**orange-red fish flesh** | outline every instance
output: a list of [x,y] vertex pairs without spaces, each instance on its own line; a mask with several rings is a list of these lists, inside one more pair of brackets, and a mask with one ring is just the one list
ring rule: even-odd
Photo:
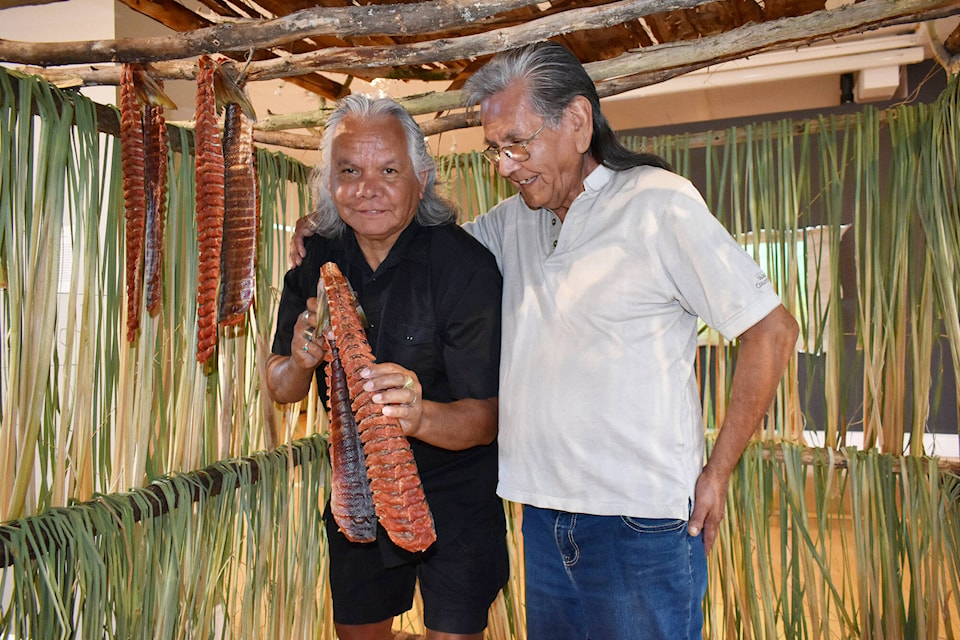
[[362,389],[364,381],[360,376],[360,372],[375,361],[365,335],[350,286],[335,263],[327,262],[320,270],[328,301],[332,331],[349,388],[352,409],[357,418],[357,426],[364,453],[376,515],[392,541],[407,551],[424,551],[436,540],[433,518],[424,494],[415,459],[398,419],[383,415],[372,399],[373,393]]
[[225,174],[225,206],[221,255],[220,288],[218,319],[219,325],[234,325],[242,322],[253,301],[256,283],[255,274],[255,265],[258,219],[256,179],[253,143],[253,121],[245,115],[237,103],[228,103],[225,108],[223,147]]
[[333,517],[340,529],[348,539],[354,542],[371,542],[376,539],[377,517],[366,469],[365,457],[356,421],[351,409],[351,403],[347,381],[335,342],[331,340],[326,354],[327,364],[326,369],[330,423],[330,433],[329,440],[332,477],[330,504]]
[[199,60],[195,121],[196,226],[199,253],[197,295],[197,360],[203,364],[213,355],[217,342],[217,293],[219,280],[224,210],[224,160],[214,92],[214,76],[215,64],[208,56],[201,56]]

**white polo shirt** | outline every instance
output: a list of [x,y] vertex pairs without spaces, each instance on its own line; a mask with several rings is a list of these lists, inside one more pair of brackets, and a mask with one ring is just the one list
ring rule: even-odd
[[688,180],[670,172],[647,166],[617,173],[601,166],[590,174],[562,224],[549,209],[531,210],[516,195],[464,226],[494,253],[504,275],[502,348],[500,377],[499,494],[505,499],[546,508],[601,515],[686,519],[703,461],[704,432],[694,365],[698,317],[731,340],[771,312],[780,302],[767,277],[708,210],[700,194]]

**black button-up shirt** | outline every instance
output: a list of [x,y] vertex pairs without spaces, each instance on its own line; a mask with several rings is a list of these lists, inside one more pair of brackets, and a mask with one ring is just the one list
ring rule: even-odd
[[[315,236],[305,238],[306,256],[300,266],[286,273],[272,352],[288,356],[298,314],[303,313],[308,298],[315,296],[321,265],[334,260],[353,287],[368,320],[367,337],[377,362],[395,362],[417,373],[426,400],[445,402],[466,398],[484,399],[497,396],[500,340],[501,277],[492,254],[455,224],[424,228],[414,221],[403,231],[385,260],[375,271],[368,266],[351,230],[334,240]],[[458,536],[486,530],[502,519],[502,503],[496,495],[497,468],[496,443],[453,452],[409,438],[428,502],[432,511],[438,536]],[[326,398],[325,378],[319,368],[317,377],[322,398]]]

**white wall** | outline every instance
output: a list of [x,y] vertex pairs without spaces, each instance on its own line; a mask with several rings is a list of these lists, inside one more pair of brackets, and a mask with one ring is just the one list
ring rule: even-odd
[[[114,0],[77,0],[73,1],[11,8],[0,11],[0,38],[16,41],[41,42],[57,42],[96,39],[115,39]],[[111,87],[88,87],[81,90],[83,94],[100,103],[114,103],[116,99],[116,89]]]

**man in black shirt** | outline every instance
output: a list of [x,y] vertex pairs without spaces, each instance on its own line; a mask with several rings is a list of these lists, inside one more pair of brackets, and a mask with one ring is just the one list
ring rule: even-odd
[[313,175],[315,235],[305,239],[306,255],[301,264],[286,274],[268,375],[268,388],[277,403],[295,402],[305,397],[315,374],[325,396],[325,378],[317,373],[324,357],[324,340],[313,338],[317,309],[316,292],[321,264],[333,260],[352,285],[368,320],[367,337],[378,363],[363,373],[384,414],[398,418],[411,444],[437,533],[437,541],[423,553],[410,553],[397,548],[380,529],[374,543],[353,543],[344,538],[327,510],[325,514],[336,630],[341,640],[390,639],[393,617],[410,608],[417,579],[424,604],[424,621],[428,638],[482,638],[489,606],[507,580],[508,568],[502,501],[496,496],[497,468],[496,448],[501,278],[491,254],[457,226],[455,208],[435,193],[436,170],[417,124],[395,101],[355,95],[345,99],[328,121],[322,142],[322,162]]

